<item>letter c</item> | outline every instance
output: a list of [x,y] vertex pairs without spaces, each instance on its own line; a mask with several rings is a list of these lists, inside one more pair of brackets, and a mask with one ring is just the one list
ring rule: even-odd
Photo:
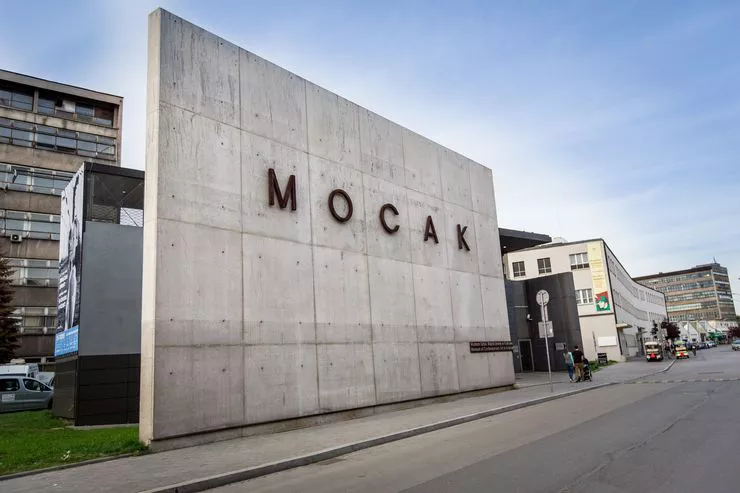
[[383,228],[387,233],[392,234],[396,233],[400,228],[398,224],[391,228],[387,223],[385,219],[385,213],[388,209],[396,216],[400,215],[397,209],[394,205],[388,203],[383,205],[380,209],[379,216],[380,222]]

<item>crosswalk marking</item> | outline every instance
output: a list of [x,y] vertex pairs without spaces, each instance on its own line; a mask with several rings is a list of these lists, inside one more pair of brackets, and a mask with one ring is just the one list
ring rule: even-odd
[[662,383],[660,384],[673,383],[704,383],[725,382],[740,381],[740,378],[708,378],[700,379],[696,378],[694,379],[687,379],[669,380],[665,379],[661,380],[636,380],[625,382],[623,383],[636,384],[655,384]]

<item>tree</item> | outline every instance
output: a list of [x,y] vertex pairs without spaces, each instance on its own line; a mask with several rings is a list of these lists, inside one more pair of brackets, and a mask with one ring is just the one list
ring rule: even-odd
[[732,327],[729,327],[727,332],[727,336],[729,340],[740,339],[740,327],[736,326]]
[[678,326],[674,323],[667,320],[664,320],[661,324],[661,328],[666,331],[666,338],[669,340],[674,340],[680,338],[680,330]]
[[11,286],[13,271],[7,258],[0,256],[0,364],[8,362],[12,359],[16,349],[20,346],[18,341],[19,337],[18,330],[18,319],[14,317],[13,296],[13,290]]

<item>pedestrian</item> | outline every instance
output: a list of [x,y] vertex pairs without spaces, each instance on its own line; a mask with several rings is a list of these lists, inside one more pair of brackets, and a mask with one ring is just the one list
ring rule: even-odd
[[574,383],[574,374],[575,370],[573,357],[571,352],[565,346],[563,354],[564,361],[567,369],[570,381]]
[[571,354],[574,362],[576,378],[576,382],[580,382],[583,381],[584,373],[584,353],[580,350],[578,345],[575,345],[573,350]]

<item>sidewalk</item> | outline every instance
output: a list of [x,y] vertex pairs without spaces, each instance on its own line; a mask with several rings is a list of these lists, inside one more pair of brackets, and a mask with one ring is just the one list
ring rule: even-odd
[[[667,364],[633,367],[633,362],[607,368],[595,374],[595,382],[574,384],[567,382],[554,382],[554,393],[550,392],[549,385],[538,385],[492,394],[375,415],[364,418],[273,434],[231,440],[137,457],[132,457],[0,481],[0,492],[28,493],[45,491],[79,493],[104,491],[108,492],[177,491],[202,491],[204,487],[211,487],[323,460],[357,450],[538,403],[614,383],[644,376],[666,368]],[[517,381],[541,380],[540,375],[530,373]],[[201,483],[201,478],[213,478]],[[178,488],[165,488],[180,484]]]

